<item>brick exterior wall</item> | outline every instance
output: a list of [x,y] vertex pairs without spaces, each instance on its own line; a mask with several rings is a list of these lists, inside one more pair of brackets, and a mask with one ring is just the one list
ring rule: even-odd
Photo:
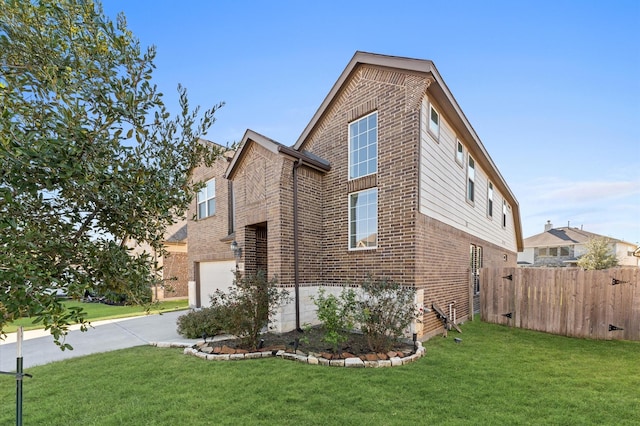
[[192,203],[187,214],[188,226],[188,254],[187,258],[188,280],[195,281],[195,265],[199,262],[226,260],[233,260],[234,256],[230,248],[230,241],[220,241],[229,233],[229,190],[228,181],[223,177],[228,164],[227,158],[222,157],[210,168],[200,167],[193,171],[193,181],[206,181],[216,177],[216,209],[215,214],[203,219],[197,220],[197,208],[195,198]]
[[165,282],[164,298],[180,297],[188,297],[188,261],[186,252],[170,252],[163,258],[163,278]]
[[[417,288],[417,302],[429,308],[434,301],[445,311],[454,300],[458,320],[469,316],[470,262],[469,245],[474,244],[483,248],[484,266],[516,266],[515,254],[419,213],[420,103],[429,86],[430,78],[362,64],[353,73],[300,148],[331,162],[331,170],[325,174],[305,166],[297,168],[298,181],[299,267],[303,301],[303,322],[313,313],[310,298],[318,285],[339,286],[361,282],[370,274]],[[265,250],[269,277],[277,276],[281,287],[294,286],[293,213],[293,180],[294,160],[254,142],[242,148],[242,156],[234,170],[233,183],[235,198],[235,238],[243,249],[241,263],[246,271],[253,271],[259,266]],[[231,255],[228,244],[219,242],[226,234],[226,184],[222,185],[226,164],[218,163],[213,169],[196,171],[199,178],[220,177],[217,184],[218,210],[215,217],[189,224],[189,265],[202,260],[229,259]],[[352,180],[348,179],[348,123],[374,111],[378,113],[378,170],[376,174]],[[350,250],[348,243],[349,193],[374,187],[378,188],[378,243],[376,249]],[[427,312],[415,331],[423,338],[443,329],[433,312]],[[277,321],[291,325],[291,307],[286,307]],[[266,228],[266,245],[257,235]]]

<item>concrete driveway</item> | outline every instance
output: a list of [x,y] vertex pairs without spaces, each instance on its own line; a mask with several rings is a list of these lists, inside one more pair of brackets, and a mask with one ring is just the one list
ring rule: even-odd
[[[162,314],[156,314],[138,317],[93,322],[88,331],[84,332],[79,331],[78,327],[74,326],[67,336],[65,342],[70,344],[75,349],[62,351],[53,342],[53,337],[48,333],[41,330],[25,331],[22,348],[23,358],[23,365],[25,369],[33,366],[96,353],[155,343],[194,344],[197,340],[185,339],[176,333],[176,320],[188,311],[175,311]],[[17,351],[16,344],[16,333],[10,333],[4,341],[0,341],[0,371],[15,371]]]

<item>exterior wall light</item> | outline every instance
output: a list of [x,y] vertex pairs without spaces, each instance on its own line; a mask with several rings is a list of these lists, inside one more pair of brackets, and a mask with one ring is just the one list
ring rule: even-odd
[[236,258],[237,259],[239,259],[241,257],[242,253],[242,249],[234,239],[230,245],[230,248]]

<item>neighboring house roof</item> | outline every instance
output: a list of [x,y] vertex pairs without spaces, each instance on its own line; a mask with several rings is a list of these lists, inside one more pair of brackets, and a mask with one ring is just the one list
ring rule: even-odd
[[186,243],[187,241],[187,225],[186,223],[175,232],[167,238],[165,239],[165,243],[170,243],[175,244]]
[[523,245],[522,228],[518,201],[512,192],[480,140],[478,136],[437,70],[432,61],[368,53],[357,51],[332,88],[302,133],[293,147],[296,150],[301,150],[312,131],[319,124],[325,113],[329,112],[332,104],[338,97],[344,86],[349,82],[352,75],[360,65],[370,65],[390,68],[421,75],[430,79],[432,83],[428,87],[429,94],[437,100],[444,114],[461,133],[463,138],[469,143],[468,149],[486,172],[496,187],[503,195],[513,210],[514,228],[518,251],[522,251]]
[[524,247],[548,247],[574,245],[587,243],[591,238],[607,238],[613,242],[621,242],[623,241],[603,236],[577,228],[566,227],[554,228],[542,233],[529,237],[524,240]]
[[638,247],[637,247],[633,253],[633,254],[635,257],[639,257],[640,259],[640,246]]
[[247,130],[243,137],[239,148],[235,153],[226,171],[225,178],[232,179],[242,159],[245,155],[251,143],[255,143],[276,154],[282,154],[297,160],[302,160],[306,165],[321,171],[327,172],[331,169],[330,163],[316,155],[305,151],[297,151],[263,135],[251,130]]

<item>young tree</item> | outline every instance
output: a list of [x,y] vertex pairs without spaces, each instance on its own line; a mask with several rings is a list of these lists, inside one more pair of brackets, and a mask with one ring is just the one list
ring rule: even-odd
[[50,330],[56,343],[64,349],[70,347],[62,341],[69,323],[84,323],[83,311],[66,308],[55,296],[56,290],[78,298],[89,288],[97,285],[137,301],[140,292],[153,284],[155,264],[149,254],[132,255],[125,244],[128,239],[149,243],[156,252],[161,253],[164,230],[177,217],[183,217],[199,185],[191,182],[190,172],[198,165],[210,165],[221,153],[213,144],[198,142],[198,138],[213,124],[215,112],[221,103],[199,115],[199,108],[190,109],[185,89],[178,86],[181,112],[173,119],[164,105],[162,95],[151,81],[154,67],[155,47],[141,51],[139,42],[127,28],[125,17],[121,13],[115,24],[104,15],[101,5],[90,0],[0,0],[0,329],[19,316],[32,316]]
[[607,237],[597,237],[589,240],[585,245],[587,250],[585,254],[579,258],[577,263],[579,267],[589,270],[594,270],[607,269],[618,265],[618,261],[611,248],[610,241]]

